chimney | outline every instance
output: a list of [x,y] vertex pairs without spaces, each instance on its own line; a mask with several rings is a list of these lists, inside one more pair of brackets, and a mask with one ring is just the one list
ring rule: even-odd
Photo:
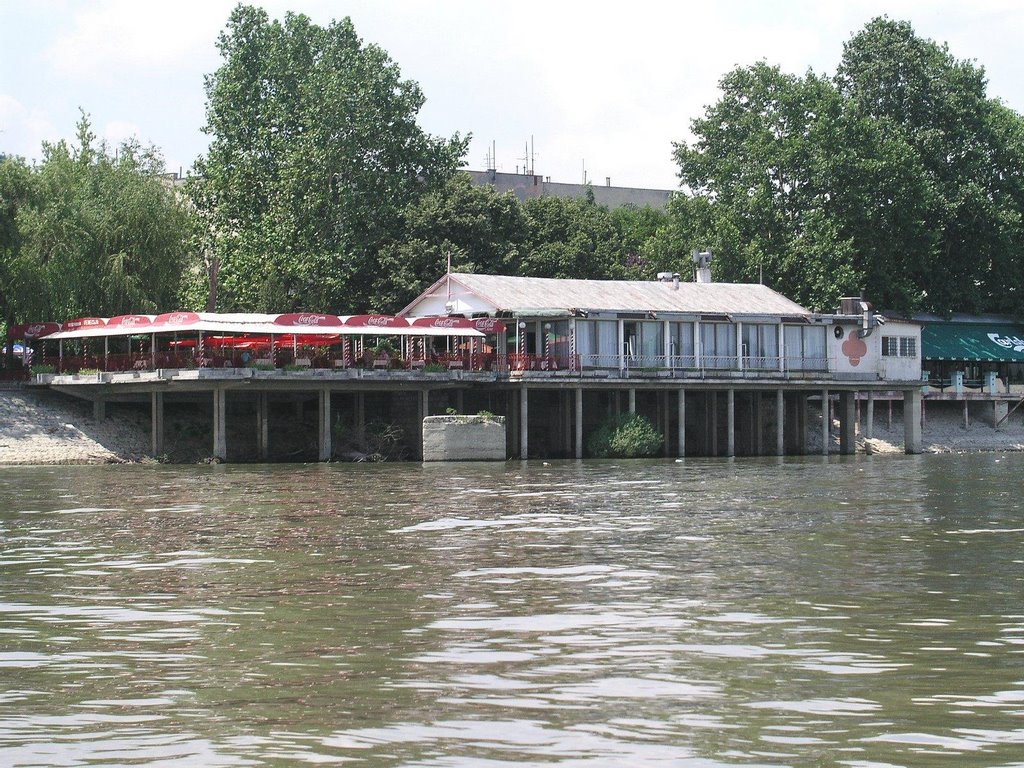
[[606,176],[606,187],[610,187],[611,185],[611,179],[609,175],[607,178]]
[[709,251],[703,252],[693,251],[692,258],[695,264],[696,274],[696,283],[709,283],[713,282],[711,274],[710,265],[713,259],[713,254]]

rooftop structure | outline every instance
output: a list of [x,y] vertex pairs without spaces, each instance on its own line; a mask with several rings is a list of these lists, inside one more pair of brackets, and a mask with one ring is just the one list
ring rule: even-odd
[[662,209],[666,207],[674,194],[673,190],[612,186],[610,177],[606,177],[605,185],[577,184],[552,182],[550,178],[530,173],[509,173],[492,170],[480,171],[466,170],[472,181],[477,186],[492,186],[499,192],[513,192],[520,201],[541,197],[554,197],[584,199],[590,191],[597,204],[613,209],[629,205]]

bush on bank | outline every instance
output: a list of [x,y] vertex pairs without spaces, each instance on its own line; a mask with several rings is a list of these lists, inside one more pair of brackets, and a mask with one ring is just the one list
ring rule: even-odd
[[587,445],[590,456],[597,458],[641,458],[656,456],[661,448],[663,437],[646,418],[634,413],[608,417],[590,437]]

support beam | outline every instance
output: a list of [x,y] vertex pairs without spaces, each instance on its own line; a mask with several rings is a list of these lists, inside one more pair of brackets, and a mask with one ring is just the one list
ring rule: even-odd
[[523,460],[528,460],[528,390],[524,385],[520,391],[520,407],[519,411],[520,429],[520,458]]
[[718,396],[717,391],[709,391],[710,437],[710,456],[719,456],[718,445]]
[[783,388],[776,389],[776,416],[775,455],[782,456],[785,454],[785,445],[784,438],[785,434],[784,427],[786,413],[785,408],[785,401]]
[[905,453],[910,454],[921,454],[921,428],[922,406],[922,395],[920,389],[913,389],[904,391],[903,410]]
[[635,388],[630,388],[628,391],[628,410],[630,414],[636,414],[636,392]]
[[677,406],[677,438],[678,448],[677,453],[678,457],[682,458],[686,456],[685,445],[685,425],[686,417],[685,390],[680,388],[677,395],[678,399]]
[[822,389],[821,394],[822,423],[821,421],[822,455],[828,456],[830,448],[831,426],[830,397],[828,389]]
[[671,442],[670,430],[671,422],[669,403],[669,391],[665,390],[657,394],[659,401],[659,409],[661,417],[663,440],[663,452],[666,457],[670,456]]
[[853,455],[856,450],[855,430],[856,420],[856,414],[854,393],[849,391],[841,391],[839,395],[840,451],[841,455]]
[[873,426],[874,404],[874,393],[869,390],[868,395],[865,418],[865,438],[869,440],[873,439]]
[[164,393],[159,391],[151,392],[151,451],[153,456],[158,456],[163,453],[164,447]]
[[735,457],[735,390],[731,388],[727,390],[727,457]]
[[227,457],[226,424],[226,391],[221,387],[216,387],[213,391],[213,454],[214,458],[224,461]]
[[578,386],[575,390],[575,459],[583,459],[583,388]]
[[318,390],[318,460],[322,462],[329,461],[333,451],[332,446],[331,423],[331,392],[326,386]]
[[105,419],[105,401],[101,398],[93,401],[93,417],[94,421],[100,422]]
[[269,454],[269,397],[267,392],[258,392],[256,396],[256,410],[257,450],[258,458],[262,461],[267,461]]

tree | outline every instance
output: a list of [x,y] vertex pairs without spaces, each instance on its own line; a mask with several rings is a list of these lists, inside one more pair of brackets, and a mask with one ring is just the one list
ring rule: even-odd
[[527,199],[523,206],[527,234],[520,274],[527,276],[559,278],[619,279],[625,274],[625,259],[620,239],[608,209],[594,204],[592,197],[584,199],[549,197]]
[[378,46],[362,44],[348,18],[321,28],[302,15],[287,14],[283,22],[271,20],[262,9],[239,5],[232,13],[218,43],[224,63],[206,80],[208,132],[212,137],[208,154],[197,163],[192,195],[210,233],[211,262],[219,265],[219,309],[305,309],[353,311],[368,308],[380,269],[379,252],[400,234],[406,206],[453,175],[467,146],[466,138],[437,139],[422,132],[415,119],[425,99],[416,83],[401,79],[399,69]]
[[763,280],[807,305],[831,309],[838,297],[863,292],[877,305],[904,310],[963,311],[1023,311],[1024,271],[1019,268],[1024,130],[1020,116],[986,96],[983,69],[954,60],[945,48],[917,37],[908,23],[875,19],[847,43],[842,63],[834,79],[809,73],[799,78],[763,63],[735,70],[722,79],[722,98],[692,125],[696,142],[676,144],[676,158],[688,197],[671,208],[681,227],[690,229],[695,240],[717,248],[716,272],[721,280]]
[[372,307],[375,311],[396,312],[403,308],[444,272],[450,256],[454,271],[494,274],[516,274],[522,259],[525,223],[522,209],[512,192],[499,194],[491,187],[475,187],[467,174],[458,174],[452,179],[409,204],[403,212],[402,237],[382,248],[379,259],[380,273],[375,281]]
[[128,140],[112,155],[93,133],[86,115],[78,123],[78,145],[44,144],[42,164],[31,169],[18,161],[5,161],[0,187],[18,189],[12,230],[10,214],[0,215],[5,227],[6,252],[0,281],[7,314],[22,321],[43,319],[62,320],[84,315],[108,316],[132,312],[152,312],[177,305],[181,279],[188,257],[187,243],[190,232],[190,215],[184,205],[162,181],[163,163],[158,151]]
[[923,219],[932,238],[914,273],[922,288],[924,308],[941,312],[956,311],[977,312],[997,310],[1022,312],[1022,278],[1018,260],[1022,197],[1022,118],[987,96],[984,69],[970,62],[956,60],[945,47],[917,36],[909,23],[881,17],[873,20],[844,46],[844,55],[835,79],[842,91],[862,113],[874,119],[887,136],[905,143],[916,156],[925,186]]

